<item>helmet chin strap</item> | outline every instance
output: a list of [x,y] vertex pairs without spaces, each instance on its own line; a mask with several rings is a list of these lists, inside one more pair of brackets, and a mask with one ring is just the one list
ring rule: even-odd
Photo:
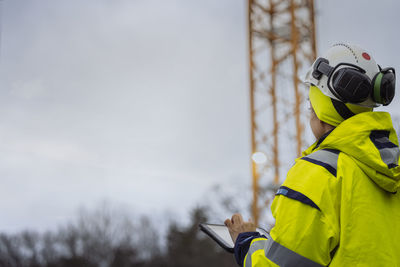
[[341,117],[345,120],[355,115],[343,102],[336,100],[331,98],[332,103],[335,109]]

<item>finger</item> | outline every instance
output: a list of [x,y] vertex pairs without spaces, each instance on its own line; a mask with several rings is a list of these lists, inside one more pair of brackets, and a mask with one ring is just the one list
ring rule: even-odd
[[243,219],[241,214],[237,213],[232,216],[232,220],[233,224],[239,224],[243,223]]
[[256,228],[253,223],[247,222],[242,225],[244,231],[248,231],[251,232],[256,231]]
[[224,223],[228,228],[232,226],[232,223],[230,219],[226,219],[224,222]]

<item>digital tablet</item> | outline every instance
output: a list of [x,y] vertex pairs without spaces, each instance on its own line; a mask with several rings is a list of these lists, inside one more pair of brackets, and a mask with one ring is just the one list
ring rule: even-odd
[[[229,252],[232,253],[234,252],[234,244],[231,237],[228,229],[227,226],[220,224],[214,224],[202,223],[200,224],[199,225],[200,229],[210,237],[216,242],[224,249]],[[258,232],[262,235],[265,235],[268,239],[269,235],[268,232],[265,230],[261,228],[257,227],[256,230]]]

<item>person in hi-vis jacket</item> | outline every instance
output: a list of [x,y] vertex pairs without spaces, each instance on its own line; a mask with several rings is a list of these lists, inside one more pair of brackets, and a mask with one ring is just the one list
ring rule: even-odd
[[389,113],[373,111],[375,107],[390,104],[394,96],[395,88],[395,70],[391,68],[381,68],[367,51],[356,45],[340,43],[331,47],[323,57],[317,58],[306,75],[305,82],[310,86],[309,93],[311,108],[310,126],[317,141],[304,151],[289,171],[285,180],[277,191],[271,209],[276,222],[268,238],[257,233],[252,222],[244,222],[240,214],[235,214],[225,222],[235,243],[235,258],[239,265],[249,267],[276,266],[400,266],[400,191],[399,143]]

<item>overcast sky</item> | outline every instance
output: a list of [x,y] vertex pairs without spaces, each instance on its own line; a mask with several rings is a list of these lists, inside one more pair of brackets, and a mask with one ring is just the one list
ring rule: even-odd
[[[38,1],[2,0],[1,7],[0,75],[0,231],[14,231],[26,228],[48,229],[72,217],[79,206],[91,207],[104,200],[129,206],[140,214],[159,214],[168,209],[181,216],[204,196],[211,185],[232,183],[245,186],[250,184],[249,153],[250,155],[247,48],[247,3],[243,0],[157,0],[87,0],[42,0]],[[335,42],[348,41],[364,46],[381,66],[393,66],[400,71],[399,2],[394,0],[366,1],[325,0],[317,2],[318,51],[322,52]],[[400,99],[399,95],[387,110],[399,116]]]

